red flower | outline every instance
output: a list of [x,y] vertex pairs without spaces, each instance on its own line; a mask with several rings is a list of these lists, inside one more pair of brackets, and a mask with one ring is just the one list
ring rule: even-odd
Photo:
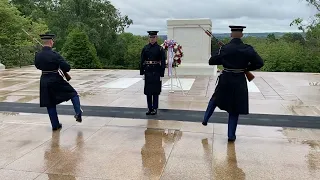
[[178,64],[181,64],[181,59],[179,59],[177,60]]

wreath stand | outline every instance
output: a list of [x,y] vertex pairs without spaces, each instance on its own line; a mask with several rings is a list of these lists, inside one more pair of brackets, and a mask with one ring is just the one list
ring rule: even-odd
[[[176,67],[173,67],[174,74],[174,78],[172,75],[170,78],[169,84],[167,85],[163,85],[163,87],[167,87],[170,86],[169,94],[170,93],[174,93],[173,87],[177,87],[177,88],[181,89],[183,95],[185,95],[184,90],[183,90],[181,82],[178,76],[177,75]],[[178,85],[173,84],[173,79],[175,79],[177,84]]]

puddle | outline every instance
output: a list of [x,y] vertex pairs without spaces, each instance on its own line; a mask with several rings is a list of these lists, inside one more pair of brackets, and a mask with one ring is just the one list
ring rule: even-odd
[[83,93],[79,93],[80,97],[84,97],[92,95],[95,95],[95,93],[91,92],[81,92]]
[[38,96],[26,96],[16,101],[17,102],[22,103],[26,103],[38,98]]
[[303,144],[307,144],[308,145],[313,149],[320,148],[320,141],[310,140],[305,140],[301,143]]
[[309,82],[309,86],[320,86],[320,82]]
[[0,85],[0,89],[9,87],[23,82],[24,81],[20,81],[6,80],[1,80]]
[[25,103],[29,102],[38,98],[38,96],[12,96],[6,95],[8,96],[0,96],[0,102],[14,102]]
[[2,102],[6,100],[7,96],[0,96],[0,102]]
[[40,84],[37,80],[37,82],[30,84],[25,88],[21,89],[24,90],[39,90],[40,88]]
[[95,81],[88,81],[84,83],[79,84],[82,85],[89,85],[93,83],[95,83]]
[[308,140],[306,140],[301,143],[309,145],[310,149],[310,150],[307,156],[306,155],[309,169],[314,171],[317,172],[319,171],[320,167],[320,141]]
[[16,116],[20,114],[16,112],[15,112],[1,112],[2,115],[11,116]]
[[6,95],[15,91],[0,91],[0,97],[2,95]]

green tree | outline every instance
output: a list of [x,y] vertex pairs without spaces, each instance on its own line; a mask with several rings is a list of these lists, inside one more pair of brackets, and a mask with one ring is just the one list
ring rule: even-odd
[[310,5],[314,7],[318,11],[314,16],[314,17],[311,21],[306,23],[302,18],[298,18],[293,21],[290,25],[290,26],[295,25],[297,25],[299,30],[301,30],[306,36],[306,42],[304,47],[306,54],[305,60],[306,59],[307,60],[306,64],[304,68],[304,71],[313,72],[320,72],[320,68],[318,68],[320,63],[320,57],[319,59],[320,53],[319,54],[320,42],[320,1],[318,0],[304,0]]
[[277,40],[276,36],[274,35],[276,34],[271,33],[273,34],[268,34],[267,39],[268,41],[272,42],[276,42]]
[[42,23],[36,23],[31,21],[31,19],[23,17],[17,8],[13,6],[6,0],[0,0],[0,61],[8,67],[19,66],[17,65],[23,64],[21,65],[29,64],[33,62],[33,58],[34,52],[33,46],[35,46],[36,42],[32,40],[29,36],[24,33],[22,29],[27,30],[32,37],[38,38],[39,33],[44,33],[47,29],[46,25]]
[[[129,68],[135,69],[139,68],[140,59],[142,48],[148,43],[147,38],[148,37],[140,36],[136,36],[131,33],[124,33],[120,35],[120,39],[124,42],[126,50],[126,52],[124,56],[125,62]],[[162,43],[160,39],[159,45],[160,44]]]
[[301,33],[287,33],[283,35],[282,38],[284,40],[287,42],[291,42],[292,43],[297,42],[301,44],[302,45],[306,44],[305,43],[305,40]]
[[44,19],[48,25],[51,32],[56,34],[57,36],[55,41],[57,50],[60,51],[65,43],[67,35],[74,29],[77,28],[83,29],[88,35],[90,40],[95,46],[98,56],[106,63],[113,60],[114,54],[119,47],[115,46],[117,39],[117,34],[123,32],[125,28],[134,23],[126,15],[122,15],[108,0],[28,0],[30,1],[22,0],[12,0],[12,3],[20,8],[26,16],[36,19]]
[[89,39],[86,33],[77,28],[72,31],[71,31],[63,48],[62,53],[62,54],[66,59],[71,64],[73,68],[84,69],[101,68],[101,64],[96,53],[95,47],[94,47],[92,43],[90,43]]

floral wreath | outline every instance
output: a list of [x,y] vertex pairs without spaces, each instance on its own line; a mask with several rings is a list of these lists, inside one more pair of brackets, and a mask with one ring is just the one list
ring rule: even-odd
[[[172,67],[178,67],[181,63],[182,58],[184,54],[183,53],[182,46],[173,40],[165,40],[164,43],[161,44],[161,46],[165,51],[172,50],[173,50],[173,60]],[[168,61],[170,57],[167,57],[166,63],[166,67],[168,67]],[[168,56],[170,56],[169,54]]]

